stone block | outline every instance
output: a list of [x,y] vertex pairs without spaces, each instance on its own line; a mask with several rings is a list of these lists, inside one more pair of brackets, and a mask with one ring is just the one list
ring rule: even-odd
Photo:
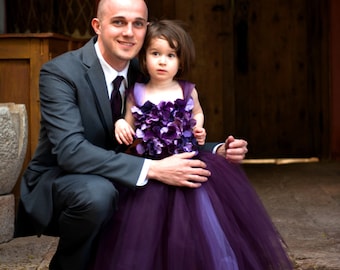
[[13,238],[14,232],[15,207],[15,199],[13,194],[9,194],[7,195],[0,195],[0,225],[1,223],[0,230],[0,243],[8,242],[9,241]]
[[28,126],[27,115],[25,105],[21,104],[7,103],[0,103],[0,179],[0,195],[12,193],[11,192],[21,171],[25,157],[27,148]]

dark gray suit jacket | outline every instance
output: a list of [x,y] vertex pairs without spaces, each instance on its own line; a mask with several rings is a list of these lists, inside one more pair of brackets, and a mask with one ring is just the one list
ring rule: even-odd
[[[52,199],[52,183],[59,175],[72,173],[100,175],[112,181],[121,183],[134,189],[145,159],[113,151],[115,147],[111,110],[103,71],[95,52],[94,45],[96,38],[92,38],[85,46],[77,50],[66,53],[45,64],[41,69],[40,80],[41,125],[39,142],[35,154],[24,174],[21,184],[21,200],[19,206],[16,232],[16,236],[31,234],[41,234],[51,220],[53,210]],[[129,85],[133,84],[141,76],[136,63],[132,60],[128,74]],[[35,229],[27,228],[30,224]]]

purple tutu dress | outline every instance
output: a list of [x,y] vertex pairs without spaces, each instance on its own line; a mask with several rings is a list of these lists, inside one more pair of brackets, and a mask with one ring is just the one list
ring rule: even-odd
[[[211,173],[209,180],[197,189],[169,186],[150,179],[146,186],[135,190],[119,187],[120,193],[119,208],[102,233],[93,268],[97,270],[167,270],[267,270],[294,269],[285,251],[280,237],[261,202],[240,166],[229,162],[220,156],[204,151],[198,151],[197,157],[205,162]],[[136,104],[132,111],[136,121],[136,135],[142,140],[135,149],[137,154],[154,158],[160,158],[176,153],[198,150],[197,145],[190,128],[196,123],[191,118],[192,100],[190,96],[194,85],[188,82],[180,81],[184,94],[184,99],[173,102],[162,102],[158,105],[148,102],[141,104],[145,86],[137,83],[133,91]]]

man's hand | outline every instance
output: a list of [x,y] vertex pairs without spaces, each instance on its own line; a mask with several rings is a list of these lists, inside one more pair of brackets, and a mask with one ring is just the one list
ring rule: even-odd
[[157,180],[165,184],[175,186],[179,186],[193,188],[197,188],[201,186],[201,184],[207,181],[211,173],[206,169],[206,165],[204,162],[197,159],[191,159],[195,154],[195,152],[188,153],[183,153],[170,156],[161,160],[152,160],[147,177],[151,179]]
[[217,149],[217,154],[218,154],[224,157],[228,160],[235,163],[241,163],[245,156],[248,151],[247,146],[248,145],[247,141],[240,139],[236,139],[232,136],[230,136],[224,141],[226,142]]

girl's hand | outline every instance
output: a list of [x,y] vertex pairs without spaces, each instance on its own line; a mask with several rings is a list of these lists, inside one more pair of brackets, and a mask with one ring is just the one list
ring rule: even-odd
[[128,122],[123,119],[120,119],[116,121],[115,126],[115,137],[119,144],[123,144],[129,145],[133,143],[135,133],[133,129],[128,123]]
[[204,145],[205,143],[206,136],[206,132],[204,128],[195,127],[193,130],[193,133],[199,145]]

